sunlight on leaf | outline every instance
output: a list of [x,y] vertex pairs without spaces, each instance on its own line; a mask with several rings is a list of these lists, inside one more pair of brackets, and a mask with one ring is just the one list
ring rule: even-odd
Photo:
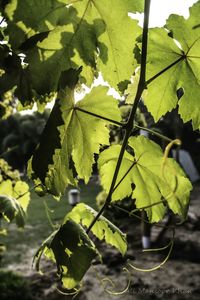
[[80,225],[71,220],[67,220],[64,224],[47,239],[41,246],[38,250],[34,258],[37,270],[39,270],[39,266],[41,257],[44,252],[46,257],[54,262],[56,262],[58,275],[62,281],[64,287],[68,289],[72,289],[78,285],[89,268],[93,259],[97,256],[99,256],[99,254],[95,247],[93,243],[89,238]]
[[[109,131],[106,125],[111,122],[96,117],[90,114],[97,114],[105,118],[110,118],[116,121],[120,121],[120,112],[118,108],[118,102],[111,96],[107,96],[108,88],[100,86],[93,88],[91,92],[85,96],[84,100],[75,103],[74,96],[74,91],[68,88],[61,90],[58,101],[55,105],[42,135],[40,145],[36,150],[32,160],[32,168],[35,174],[47,188],[50,191],[57,196],[63,194],[67,184],[71,184],[75,185],[76,181],[73,176],[71,159],[73,160],[74,166],[78,176],[88,182],[90,176],[92,171],[92,166],[94,162],[94,153],[99,154],[100,145],[109,145]],[[49,135],[53,138],[49,141]]]
[[[157,222],[162,219],[166,211],[166,206],[162,199],[166,201],[170,209],[174,212],[185,218],[185,212],[187,209],[190,192],[193,187],[180,167],[173,158],[165,158],[164,177],[162,173],[163,167],[163,153],[160,147],[156,144],[143,136],[129,138],[129,146],[134,150],[135,156],[133,156],[126,151],[124,157],[120,171],[117,179],[117,183],[121,180],[128,170],[130,170],[119,186],[115,190],[112,196],[112,201],[118,201],[128,196],[135,200],[136,208],[145,208],[150,222]],[[108,194],[113,174],[119,154],[120,146],[111,146],[111,147],[103,151],[100,155],[98,163],[101,177],[101,183]],[[132,184],[136,187],[132,190]]]
[[42,94],[48,93],[57,89],[57,85],[61,72],[70,68],[76,68],[81,65],[83,69],[82,75],[85,81],[89,86],[93,81],[96,69],[101,71],[104,78],[112,86],[117,89],[119,83],[129,79],[137,64],[133,54],[133,50],[136,39],[142,32],[136,21],[128,17],[129,12],[143,11],[143,0],[131,1],[133,0],[85,0],[81,1],[57,0],[52,3],[48,0],[40,1],[35,6],[35,1],[31,0],[12,0],[6,7],[5,12],[8,19],[8,30],[11,44],[14,49],[22,49],[26,54],[26,60],[29,64],[28,69],[32,84],[37,93]]
[[[172,33],[174,38],[178,41],[181,48],[178,47],[174,40],[170,37],[165,29],[159,28],[151,29],[149,33],[148,58],[147,61],[147,93],[144,98],[148,109],[156,121],[167,112],[170,111],[178,105],[179,107],[179,112],[185,123],[192,120],[193,128],[196,129],[200,127],[200,120],[198,99],[200,96],[200,66],[199,62],[200,56],[199,52],[200,42],[200,28],[193,29],[199,21],[200,7],[200,2],[196,2],[190,10],[190,16],[186,21],[183,16],[171,15],[167,22],[167,27]],[[182,87],[184,94],[178,102],[177,91]],[[161,73],[155,80],[151,81],[153,77],[160,73]]]
[[[105,239],[105,242],[117,248],[121,253],[123,255],[125,254],[127,250],[127,246],[126,235],[121,232],[118,228],[107,219],[105,217],[101,216],[100,217],[91,229],[92,233],[99,239],[101,240]],[[80,203],[69,213],[66,215],[65,220],[71,219],[77,223],[81,223],[83,225],[87,228],[88,228],[94,218],[97,214],[97,212],[93,209],[87,205],[83,203]]]

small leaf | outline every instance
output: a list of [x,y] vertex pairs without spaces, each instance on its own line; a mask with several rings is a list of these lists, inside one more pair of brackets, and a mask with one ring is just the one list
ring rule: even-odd
[[1,212],[6,221],[11,222],[14,218],[16,219],[16,223],[18,226],[19,227],[24,227],[25,221],[25,214],[23,210],[23,209],[18,202],[18,201],[13,198],[8,196],[0,195],[0,214]]
[[4,210],[4,215],[10,222],[15,216],[16,222],[19,227],[24,227],[24,222],[25,214],[30,201],[30,197],[29,186],[26,182],[20,180],[20,176],[18,171],[16,170],[13,171],[6,161],[0,158],[0,172],[2,175],[0,178],[0,193],[2,209]]
[[39,268],[40,259],[43,253],[50,259],[57,264],[58,275],[59,275],[62,281],[64,287],[68,289],[72,289],[78,285],[82,279],[84,275],[89,268],[93,259],[99,254],[95,247],[93,243],[89,238],[80,225],[71,220],[66,220],[68,221],[64,224],[56,231],[42,244],[40,248],[37,252],[35,257],[36,261],[36,266]]
[[[134,150],[135,156],[130,155],[126,150],[116,184],[127,174],[121,183],[115,190],[112,196],[112,201],[120,200],[127,196],[131,196],[135,200],[136,207],[139,209],[145,208],[150,222],[157,222],[162,219],[166,211],[166,203],[173,212],[180,215],[184,218],[187,207],[188,206],[189,196],[192,186],[180,166],[172,158],[168,158],[164,161],[163,153],[160,147],[156,144],[143,136],[129,138],[129,146]],[[100,155],[98,163],[100,172],[102,185],[107,193],[108,193],[112,179],[113,173],[116,166],[118,155],[119,157],[120,146],[115,145],[103,151]],[[132,190],[132,183],[136,187]]]
[[17,200],[22,208],[23,208],[24,212],[26,212],[30,201],[30,196],[29,187],[27,183],[20,180],[19,180],[14,183],[9,179],[6,180],[0,183],[0,195],[3,195],[17,199],[16,202]]
[[[92,233],[99,239],[101,240],[105,239],[105,242],[115,247],[120,251],[122,255],[126,255],[125,254],[127,250],[127,246],[126,235],[121,232],[118,228],[107,219],[105,217],[101,216],[100,217],[91,229]],[[80,223],[88,228],[94,218],[96,217],[97,213],[96,211],[87,205],[83,203],[79,203],[71,212],[66,215],[65,220],[65,221],[69,219],[72,220],[77,223]]]

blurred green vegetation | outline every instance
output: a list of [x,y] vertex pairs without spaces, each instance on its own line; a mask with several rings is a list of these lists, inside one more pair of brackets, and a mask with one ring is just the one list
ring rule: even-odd
[[1,269],[0,274],[0,299],[3,300],[31,300],[32,298],[30,289],[28,284],[26,280],[19,275],[14,273],[10,271],[2,271]]
[[24,172],[28,161],[32,155],[35,148],[39,141],[42,132],[44,128],[50,112],[49,110],[45,110],[43,113],[33,112],[35,113],[22,115],[20,113],[16,113],[10,116],[6,119],[0,120],[0,156],[6,160],[13,168]]

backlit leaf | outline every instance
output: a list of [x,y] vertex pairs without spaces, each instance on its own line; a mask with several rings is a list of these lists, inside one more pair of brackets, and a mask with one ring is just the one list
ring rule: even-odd
[[14,183],[9,179],[5,180],[0,183],[0,195],[3,195],[17,199],[17,200],[25,212],[26,212],[30,201],[30,196],[29,187],[27,183],[20,180],[19,180]]
[[0,195],[0,212],[6,221],[10,222],[15,218],[17,226],[20,227],[24,227],[25,221],[25,214],[22,207],[21,206],[17,200],[9,196],[4,195]]
[[[133,156],[126,151],[123,160],[121,168],[117,178],[117,184],[127,172],[127,175],[121,183],[115,190],[112,196],[112,201],[120,200],[126,196],[130,196],[134,199],[136,199],[135,203],[137,208],[144,208],[146,210],[148,217],[151,222],[156,222],[162,219],[166,211],[166,206],[164,202],[157,205],[157,203],[163,200],[167,201],[167,204],[172,211],[185,218],[185,213],[188,204],[190,191],[192,188],[191,184],[182,170],[179,166],[172,158],[168,158],[164,162],[163,153],[160,147],[156,144],[143,136],[129,138],[129,146],[134,150],[135,156]],[[98,161],[102,184],[106,192],[108,193],[112,179],[113,174],[119,154],[120,146],[112,146],[101,153]],[[133,190],[131,184],[136,185]],[[146,206],[150,206],[152,207],[145,208]]]
[[30,197],[29,186],[26,182],[20,180],[20,176],[18,171],[12,169],[4,159],[0,159],[0,211],[5,219],[10,222],[15,218],[18,227],[23,227],[25,222],[25,214],[30,201]]
[[[198,17],[200,13],[200,2],[198,1],[190,10],[190,16],[186,21],[183,17],[176,15],[171,15],[167,23],[167,27],[173,33],[173,37],[179,42],[178,46],[175,40],[168,36],[168,32],[166,30],[157,28],[150,30],[149,37],[147,71],[147,80],[148,86],[147,93],[145,97],[145,103],[156,121],[167,112],[172,110],[178,104],[179,108],[179,112],[185,123],[186,122],[192,120],[193,128],[196,129],[200,127],[199,104],[198,99],[200,96],[200,63],[199,65],[200,57],[199,51],[200,43],[200,27],[198,27],[199,21]],[[184,93],[180,100],[178,102],[177,92],[181,87]],[[151,81],[151,79],[160,74],[155,80]]]
[[60,75],[62,71],[83,66],[82,76],[88,85],[92,83],[96,69],[101,71],[105,80],[109,82],[111,86],[117,88],[119,83],[129,79],[135,68],[136,64],[134,57],[133,50],[137,36],[142,33],[136,21],[128,17],[129,12],[143,11],[143,0],[131,1],[133,0],[84,0],[80,1],[62,0],[56,0],[52,2],[45,0],[39,1],[36,5],[34,0],[12,0],[6,7],[5,12],[8,19],[8,30],[11,44],[14,49],[22,49],[26,54],[26,61],[29,65],[28,68],[33,88],[40,94],[44,94],[57,90],[57,86]]
[[[32,169],[35,174],[47,188],[49,191],[58,196],[64,193],[67,184],[77,184],[72,172],[71,161],[73,161],[78,176],[88,182],[92,169],[92,165],[94,162],[94,153],[99,153],[100,145],[104,145],[109,144],[109,131],[106,126],[109,122],[96,117],[87,113],[88,112],[100,115],[104,117],[120,121],[120,113],[118,107],[118,102],[112,97],[107,95],[108,88],[99,86],[95,88],[81,101],[75,103],[74,98],[74,91],[70,89],[62,90],[59,95],[59,99],[56,103],[51,114],[41,139],[40,145],[36,150],[32,160]],[[48,139],[50,134],[51,140]],[[80,111],[80,109],[85,111]]]
[[50,259],[54,262],[56,262],[58,274],[62,281],[64,287],[68,289],[72,289],[78,285],[89,268],[93,259],[99,254],[95,247],[93,243],[89,238],[80,225],[71,220],[66,220],[68,221],[64,224],[47,239],[41,246],[37,252],[35,256],[36,264],[38,270],[41,257],[43,253]]
[[[98,239],[103,240],[105,239],[105,242],[117,248],[121,253],[123,255],[126,253],[127,247],[126,235],[121,232],[118,228],[107,219],[105,217],[101,216],[100,217],[91,229],[92,232]],[[97,212],[93,209],[87,205],[83,203],[79,203],[71,212],[66,215],[65,220],[65,221],[69,219],[81,224],[88,228],[94,218],[97,214]]]

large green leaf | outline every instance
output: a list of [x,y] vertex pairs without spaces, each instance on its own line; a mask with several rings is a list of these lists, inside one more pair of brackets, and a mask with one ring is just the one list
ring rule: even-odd
[[[188,203],[190,191],[192,187],[190,182],[178,164],[171,158],[164,158],[161,148],[156,144],[143,136],[129,138],[129,146],[134,150],[135,156],[133,156],[127,152],[125,153],[120,171],[117,180],[117,184],[127,172],[127,174],[121,183],[115,190],[112,196],[112,201],[120,200],[126,196],[130,196],[134,199],[136,199],[135,203],[137,208],[141,208],[152,205],[152,206],[145,209],[151,222],[156,222],[162,219],[165,213],[166,209],[165,203],[155,204],[158,202],[165,200],[172,211],[185,218]],[[111,183],[113,174],[119,154],[120,146],[115,145],[107,149],[101,153],[98,161],[102,184],[107,193],[108,193]],[[132,191],[132,185],[136,186]]]
[[93,243],[89,238],[80,225],[71,220],[66,220],[68,221],[64,224],[47,239],[41,246],[37,252],[35,256],[37,269],[39,269],[39,265],[40,259],[43,253],[44,253],[46,257],[57,263],[58,275],[59,275],[65,288],[72,289],[78,285],[89,268],[93,259],[99,254],[95,247]]
[[26,54],[32,84],[34,89],[39,93],[44,94],[57,89],[57,85],[61,72],[70,68],[76,68],[82,64],[83,70],[82,74],[87,84],[91,84],[94,76],[94,72],[96,68],[102,72],[104,79],[108,81],[110,85],[116,88],[119,83],[129,79],[134,70],[136,64],[133,53],[133,50],[137,36],[141,33],[140,29],[135,21],[128,17],[128,12],[142,11],[143,7],[143,0],[131,1],[133,0],[85,0],[79,1],[63,0],[51,2],[47,0],[38,1],[36,5],[35,0],[12,0],[6,7],[5,11],[8,19],[8,30],[11,43],[14,49],[22,48]]
[[[104,145],[109,144],[109,131],[106,126],[109,122],[96,117],[87,113],[87,112],[95,114],[118,121],[120,121],[120,113],[117,100],[107,94],[109,88],[100,86],[95,88],[81,101],[75,103],[74,98],[74,91],[70,89],[62,90],[59,95],[59,99],[55,105],[42,135],[40,145],[36,150],[32,160],[32,168],[35,174],[50,191],[55,195],[63,194],[67,184],[76,184],[72,172],[72,159],[79,178],[83,178],[87,182],[91,174],[92,168],[94,161],[94,153],[99,153],[100,145]],[[51,135],[51,140],[48,139]],[[79,110],[84,110],[85,112]]]
[[[199,128],[200,124],[199,105],[198,99],[200,96],[200,56],[199,52],[200,42],[200,30],[198,17],[200,13],[200,2],[198,1],[190,10],[190,16],[186,21],[184,18],[177,15],[171,15],[167,23],[167,28],[171,30],[175,39],[180,43],[177,45],[176,41],[169,36],[167,30],[156,28],[150,30],[149,37],[147,69],[147,77],[148,87],[145,99],[145,103],[156,121],[167,112],[172,110],[178,103],[179,107],[179,112],[185,123],[186,122],[192,120],[194,129]],[[184,93],[180,100],[178,102],[177,92],[181,87]],[[150,80],[159,73],[161,73],[157,78],[152,81]]]
[[[126,235],[121,232],[118,228],[107,219],[105,217],[101,216],[100,217],[91,229],[92,233],[99,239],[101,240],[105,239],[105,242],[117,248],[121,253],[123,255],[126,253],[127,247]],[[65,218],[65,221],[69,219],[75,221],[76,223],[80,223],[88,228],[94,218],[97,214],[97,212],[93,209],[87,205],[83,203],[79,203],[70,213],[68,213]]]

